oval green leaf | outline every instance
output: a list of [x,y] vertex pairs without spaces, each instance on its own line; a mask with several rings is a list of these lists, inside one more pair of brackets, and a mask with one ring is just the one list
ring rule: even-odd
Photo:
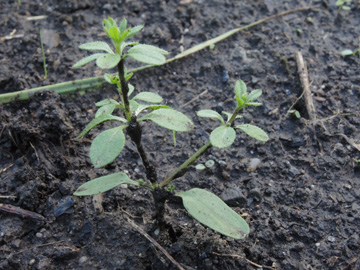
[[103,106],[98,109],[95,115],[95,118],[97,118],[101,116],[102,115],[108,115],[112,114],[114,110],[117,106],[116,104],[108,104]]
[[263,142],[265,142],[269,140],[269,138],[266,132],[260,128],[256,126],[249,124],[241,124],[243,125],[238,125],[234,127],[237,129],[239,129],[245,133],[249,136],[256,139],[257,140]]
[[108,121],[119,121],[125,123],[127,123],[127,120],[121,117],[119,117],[111,115],[104,115],[104,114],[94,119],[86,126],[82,132],[76,139],[80,139],[90,131],[90,130],[98,125],[103,122]]
[[236,133],[234,129],[232,127],[224,126],[220,126],[211,132],[210,137],[210,141],[213,146],[219,148],[225,148],[230,146],[234,141],[236,137]]
[[164,63],[165,63],[166,59],[164,55],[168,55],[167,51],[161,49],[154,46],[142,44],[140,44],[133,47],[128,50],[128,56],[140,62],[147,63],[145,64],[160,65]]
[[104,69],[110,69],[114,67],[119,63],[121,58],[119,54],[112,54],[108,53],[110,54],[105,54],[98,57],[96,63],[99,68]]
[[101,56],[105,55],[107,54],[100,53],[96,53],[98,54],[94,54],[83,58],[77,62],[71,67],[73,68],[78,68],[85,65]]
[[235,91],[235,95],[239,98],[240,98],[245,94],[247,93],[247,87],[245,83],[241,80],[237,80],[239,81],[236,81],[234,91]]
[[150,92],[140,92],[140,93],[136,95],[133,99],[136,100],[140,100],[151,103],[161,103],[163,100],[161,96],[157,94]]
[[140,118],[138,121],[150,120],[162,127],[166,128],[167,129],[179,132],[187,132],[193,129],[193,124],[192,122],[187,116],[182,113],[172,109],[166,109],[163,108],[156,110]]
[[107,43],[106,42],[98,41],[94,41],[96,42],[91,42],[83,44],[79,46],[80,49],[91,50],[89,51],[96,50],[101,50],[106,52],[112,54],[114,53]]
[[349,49],[344,49],[346,50],[341,51],[341,55],[345,57],[346,56],[353,55],[353,51]]
[[102,132],[94,139],[91,145],[90,150],[90,157],[91,161],[95,168],[99,168],[105,166],[115,160],[115,158],[119,155],[123,148],[125,144],[125,136],[122,130],[127,126],[121,126],[119,127],[113,128]]
[[222,234],[237,239],[243,239],[250,233],[250,229],[245,220],[218,197],[212,193],[202,189],[194,188],[185,192],[177,193],[176,195],[182,198],[184,206],[191,216],[192,216],[201,223]]
[[120,172],[97,178],[87,182],[79,187],[74,194],[76,196],[86,196],[93,195],[105,192],[123,184],[128,184],[132,185],[139,186],[138,182],[131,180],[125,173],[121,172]]
[[248,94],[247,99],[246,101],[249,102],[255,101],[257,99],[262,95],[262,91],[261,89],[258,89],[251,91],[249,95]]
[[220,114],[213,110],[201,110],[197,112],[197,116],[199,117],[214,118],[219,120],[224,126],[225,124],[223,117]]

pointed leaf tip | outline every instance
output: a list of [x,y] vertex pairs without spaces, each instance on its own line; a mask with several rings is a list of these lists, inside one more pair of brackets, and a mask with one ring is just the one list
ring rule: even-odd
[[191,216],[192,216],[201,223],[222,234],[237,239],[243,239],[250,233],[250,229],[245,220],[217,196],[209,191],[197,188],[194,188],[185,192],[177,193],[176,195],[182,198],[184,206]]

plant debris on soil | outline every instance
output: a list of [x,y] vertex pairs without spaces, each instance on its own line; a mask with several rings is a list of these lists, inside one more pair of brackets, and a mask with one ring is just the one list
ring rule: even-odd
[[[360,74],[360,58],[356,56],[341,56],[341,50],[359,48],[360,9],[357,1],[352,1],[351,10],[338,12],[334,1],[310,1],[314,8],[273,19],[230,37],[210,48],[163,66],[136,72],[133,81],[136,91],[153,91],[162,95],[167,104],[183,112],[193,120],[196,126],[192,132],[179,134],[174,149],[171,133],[151,124],[143,125],[144,144],[162,179],[206,142],[216,122],[196,117],[196,111],[210,108],[219,112],[233,110],[233,88],[236,80],[241,79],[252,89],[263,89],[262,106],[248,109],[243,114],[243,123],[253,123],[265,130],[271,138],[267,143],[260,143],[242,134],[231,148],[223,150],[212,148],[196,164],[214,160],[216,165],[200,171],[193,166],[184,176],[174,181],[177,191],[198,187],[209,190],[219,196],[249,223],[252,232],[243,240],[236,240],[223,236],[200,224],[186,213],[180,200],[170,200],[166,205],[165,219],[170,225],[167,231],[154,234],[154,206],[150,192],[132,187],[115,189],[100,196],[76,197],[71,195],[80,185],[93,178],[124,170],[133,179],[145,178],[143,168],[134,146],[129,142],[115,162],[101,169],[93,169],[88,156],[90,141],[102,128],[92,130],[84,140],[75,139],[96,112],[95,103],[103,98],[116,98],[116,90],[108,85],[96,91],[64,96],[50,91],[36,93],[29,100],[0,105],[0,269],[179,269],[176,265],[135,227],[132,222],[146,232],[185,269],[360,269]],[[44,1],[2,1],[0,15],[1,40],[0,45],[0,94],[94,76],[103,74],[94,65],[75,70],[69,68],[85,54],[77,48],[86,41],[104,40],[101,20],[109,15],[119,21],[125,16],[131,25],[145,24],[137,41],[152,44],[169,51],[172,56],[229,30],[287,10],[304,7],[307,1],[249,1],[214,0],[142,1]],[[317,118],[311,121],[302,96],[303,90],[298,74],[296,55],[300,50],[307,65],[311,91]],[[39,35],[42,28],[48,75],[45,81]],[[300,118],[287,111],[292,109],[299,112]]]

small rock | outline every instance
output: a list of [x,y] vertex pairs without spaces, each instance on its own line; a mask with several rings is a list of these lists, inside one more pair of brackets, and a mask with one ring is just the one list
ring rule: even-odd
[[12,246],[16,248],[20,248],[22,246],[22,242],[21,239],[16,239],[12,242]]
[[258,191],[260,190],[255,188],[255,189],[250,190],[248,196],[248,205],[250,205],[253,201],[260,202],[262,200],[262,196],[260,191]]
[[248,171],[246,172],[252,172],[256,170],[261,163],[261,160],[257,158],[253,158],[249,160],[248,165],[246,170]]
[[336,238],[332,236],[328,236],[327,240],[330,242],[335,242],[336,240]]
[[291,165],[290,166],[289,171],[292,176],[296,176],[301,174],[301,172],[295,167]]
[[73,213],[74,209],[72,208],[74,204],[74,202],[70,195],[64,198],[65,199],[60,200],[57,206],[54,211],[54,216],[56,217],[60,216],[64,214],[69,214]]
[[35,259],[31,259],[29,262],[29,266],[31,266],[35,264],[36,260]]
[[234,206],[239,207],[244,206],[246,202],[246,199],[242,192],[238,187],[233,187],[235,188],[229,188],[222,192],[222,193],[220,196],[221,199],[230,206]]
[[103,10],[107,11],[111,11],[112,7],[111,4],[104,4],[102,8]]
[[82,256],[81,258],[80,256],[79,263],[80,264],[81,264],[85,263],[88,259],[86,256]]
[[36,235],[37,238],[43,238],[43,234],[39,232],[37,232]]

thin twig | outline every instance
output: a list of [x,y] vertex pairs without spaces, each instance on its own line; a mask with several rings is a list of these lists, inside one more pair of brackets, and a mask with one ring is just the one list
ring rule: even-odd
[[206,90],[204,91],[192,99],[188,102],[184,104],[179,107],[180,109],[184,107],[185,107],[198,99],[204,95],[208,93],[208,90]]
[[10,213],[18,215],[24,218],[29,218],[41,221],[43,222],[46,221],[45,217],[44,217],[41,215],[34,212],[23,209],[22,208],[7,204],[0,203],[0,210]]
[[35,249],[36,248],[42,247],[46,246],[59,244],[63,242],[64,242],[64,240],[60,240],[62,241],[59,241],[48,243],[38,245],[28,248],[27,248],[15,253],[17,255],[23,252]]
[[244,259],[245,260],[250,264],[256,267],[264,269],[275,269],[272,267],[270,267],[257,264],[249,260],[242,256],[235,254],[221,254],[216,252],[212,252],[212,254],[225,257],[231,257],[240,259]]
[[308,114],[311,121],[315,121],[316,119],[316,112],[312,97],[312,94],[310,90],[309,83],[308,73],[307,69],[306,62],[304,62],[301,52],[297,52],[296,54],[296,58],[298,69],[298,71],[300,79],[304,94],[304,98]]
[[142,229],[133,221],[130,218],[126,217],[127,221],[140,233],[146,238],[157,248],[174,264],[177,268],[181,270],[185,270],[179,263],[175,261],[175,260],[165,249],[148,234]]

